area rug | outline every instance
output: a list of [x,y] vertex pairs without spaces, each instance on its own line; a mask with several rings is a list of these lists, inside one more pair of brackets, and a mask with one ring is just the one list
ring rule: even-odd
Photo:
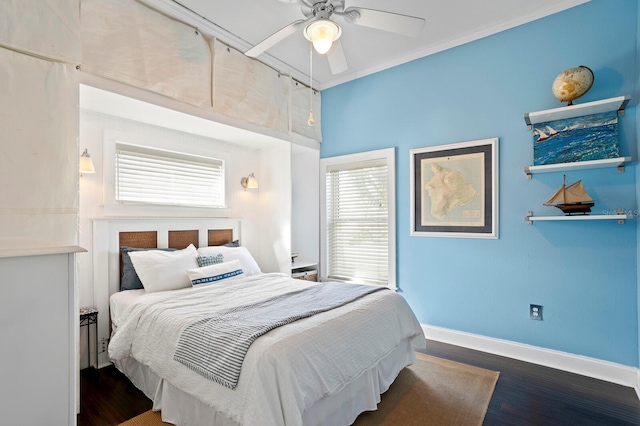
[[[376,411],[362,413],[355,422],[354,426],[422,426],[426,425],[433,426],[476,426],[482,424],[498,378],[499,373],[431,356],[418,353],[416,364],[404,369],[387,392],[382,395],[382,399]],[[160,413],[148,411],[119,425],[121,426],[157,426],[170,425],[161,421]]]

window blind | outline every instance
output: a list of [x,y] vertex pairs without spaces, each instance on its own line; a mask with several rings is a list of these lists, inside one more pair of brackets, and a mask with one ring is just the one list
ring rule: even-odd
[[326,178],[327,216],[327,272],[329,278],[351,281],[356,281],[385,286],[388,284],[388,178],[386,161],[383,159],[330,166],[327,170]]
[[116,201],[123,202],[134,202],[172,205],[199,206],[221,208],[225,206],[224,160],[149,148],[117,142],[115,158],[116,164],[115,170],[116,178]]

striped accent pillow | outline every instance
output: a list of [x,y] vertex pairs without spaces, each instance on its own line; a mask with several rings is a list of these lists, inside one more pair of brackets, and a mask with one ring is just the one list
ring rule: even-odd
[[242,278],[244,275],[239,260],[233,260],[231,261],[187,270],[188,277],[191,282],[192,286],[205,285],[216,283],[221,281]]
[[218,253],[218,254],[206,256],[198,256],[197,261],[199,267],[209,266],[211,265],[223,263],[224,259],[224,257],[222,253]]

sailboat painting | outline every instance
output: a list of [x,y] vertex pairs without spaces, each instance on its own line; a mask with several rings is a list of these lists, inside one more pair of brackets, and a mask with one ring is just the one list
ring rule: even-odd
[[566,187],[566,174],[563,178],[563,185],[542,205],[556,207],[567,215],[573,215],[577,214],[588,215],[594,205],[593,199],[588,195],[580,180]]
[[533,129],[534,165],[543,165],[605,159],[619,157],[618,138],[618,120],[617,111],[608,112],[540,123],[535,124]]

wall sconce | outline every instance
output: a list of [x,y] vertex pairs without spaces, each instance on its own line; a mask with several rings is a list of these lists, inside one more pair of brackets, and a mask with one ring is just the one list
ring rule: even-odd
[[241,178],[241,184],[242,186],[245,190],[245,192],[247,188],[252,189],[258,188],[258,182],[253,172],[246,177]]
[[90,174],[95,173],[94,165],[90,156],[86,147],[84,151],[81,155],[79,159],[79,171],[81,175],[84,173],[88,173]]

